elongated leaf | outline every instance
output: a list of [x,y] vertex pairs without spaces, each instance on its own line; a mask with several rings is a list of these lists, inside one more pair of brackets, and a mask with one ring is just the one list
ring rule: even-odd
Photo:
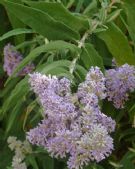
[[25,77],[24,79],[19,82],[11,92],[10,96],[7,98],[2,107],[3,113],[3,114],[12,107],[14,107],[18,101],[19,100],[20,100],[27,94],[29,90],[28,81],[28,77]]
[[48,74],[57,75],[59,78],[59,76],[61,77],[65,77],[71,80],[72,81],[74,77],[73,76],[68,70],[69,70],[69,65],[70,67],[71,62],[67,60],[62,60],[58,61],[54,61],[51,63],[44,64],[39,66],[36,71],[40,72],[44,74]]
[[39,169],[38,165],[35,158],[33,157],[35,156],[30,155],[32,156],[28,156],[27,159],[31,165],[32,165],[33,169]]
[[[71,80],[72,82],[73,83],[74,83],[74,79],[75,80],[73,75],[69,72],[70,64],[71,66],[71,61],[65,60],[61,60],[59,61],[55,61],[49,64],[47,64],[39,66],[36,71],[38,71],[44,74],[48,74],[57,75],[59,78],[59,76],[61,77],[65,77]],[[79,75],[81,79],[80,81],[81,83],[84,79],[86,75],[87,71],[87,70],[83,68],[83,67],[77,64],[76,66],[75,73],[79,72]]]
[[[16,14],[11,13],[6,7],[6,9],[7,13],[11,24],[13,29],[20,28],[25,28],[25,24],[23,23],[22,22],[19,18],[16,17]],[[16,44],[21,43],[23,42],[25,38],[25,34],[20,34],[22,35],[17,35],[17,37],[15,37],[15,40]],[[22,1],[20,0],[10,0],[10,1],[22,4]]]
[[117,64],[120,65],[127,63],[132,65],[135,64],[135,56],[134,56],[132,51],[129,45],[128,41],[126,37],[122,32],[116,25],[111,23],[112,24],[108,24],[108,30],[104,32],[98,33],[97,36],[103,40],[106,44],[110,52],[116,60]]
[[[50,64],[46,64],[45,66],[42,66],[37,69],[37,71],[39,71],[45,74],[53,74],[59,76],[64,76],[70,79],[71,80],[73,80],[73,75],[69,72],[70,64],[71,66],[71,61],[65,60],[61,60],[59,61],[55,61]],[[85,77],[87,73],[87,70],[83,67],[82,66],[77,64],[76,67],[75,72],[79,72],[80,75],[82,80],[84,80]]]
[[62,4],[63,3],[57,3],[45,2],[41,1],[43,2],[26,1],[25,0],[23,1],[32,7],[37,8],[35,9],[39,9],[46,13],[58,21],[63,22],[63,23],[76,31],[78,31],[84,29],[88,29],[89,25],[87,20],[85,19],[77,18],[79,17],[75,16],[68,11]]
[[78,0],[77,3],[76,7],[75,12],[79,13],[84,2],[84,0]]
[[127,27],[132,39],[134,40],[134,44],[135,42],[135,1],[133,0],[127,0],[129,1],[125,0],[124,5],[123,6],[126,12],[127,18],[127,23],[128,27]]
[[103,40],[99,39],[97,36],[93,36],[92,42],[94,45],[100,56],[102,57],[104,65],[107,66],[111,66],[112,64],[112,56],[108,50],[107,46],[106,45]]
[[20,28],[16,28],[18,29],[14,29],[6,33],[0,37],[0,41],[1,41],[10,37],[21,34],[34,33],[36,32],[30,29]]
[[64,70],[68,70],[71,63],[70,61],[66,60],[61,60],[59,61],[55,61],[50,64],[46,65],[41,71],[41,72],[46,73],[50,71],[52,69],[58,67],[62,67],[66,69]]
[[[77,52],[79,52],[79,47],[78,49],[75,45],[62,41],[54,41],[52,42],[51,42],[45,45],[43,45],[39,47],[38,47],[31,51],[29,55],[24,59],[23,60],[16,69],[13,74],[14,75],[27,64],[31,61],[32,61],[40,54],[44,52],[52,51],[56,51],[61,50],[61,48],[69,49],[71,52],[75,54]],[[11,79],[10,77],[9,79]]]
[[101,165],[95,164],[91,164],[89,165],[83,168],[86,169],[104,169]]
[[25,130],[26,121],[27,121],[29,115],[36,106],[37,102],[37,100],[35,100],[31,102],[28,106],[26,110],[26,111],[23,122],[23,130]]
[[107,22],[110,22],[116,19],[120,14],[122,10],[123,9],[118,9],[116,10],[109,15],[107,19]]
[[135,167],[135,165],[133,161],[134,160],[134,156],[133,158],[129,157],[133,154],[131,152],[127,152],[124,156],[120,162],[123,166],[122,168],[125,169],[134,169]]
[[[39,165],[40,167],[38,168],[45,169],[57,169],[56,165],[54,163],[54,159],[46,155],[45,156],[45,152],[44,155],[42,152],[39,156],[38,161],[39,161]],[[55,167],[54,168],[54,166],[55,166]]]
[[99,66],[102,70],[104,69],[103,65],[103,61],[101,56],[98,54],[93,45],[89,44],[85,44],[85,46],[81,55],[80,58],[83,63],[84,66],[88,69],[92,66]]
[[68,40],[79,39],[79,34],[68,27],[62,23],[55,20],[50,16],[46,13],[40,10],[22,5],[15,3],[10,2],[8,1],[4,1],[3,3],[7,9],[24,23],[29,26],[34,30],[40,34],[48,38],[48,39],[55,40],[61,39]]
[[128,129],[122,133],[121,134],[120,138],[118,139],[120,140],[124,138],[124,137],[128,137],[128,139],[131,135],[131,137],[134,136],[135,132],[135,129],[134,128],[130,128]]
[[86,8],[83,13],[86,15],[90,16],[94,15],[93,14],[97,9],[97,1],[93,0],[92,0],[88,6]]
[[16,117],[20,114],[20,110],[23,103],[22,103],[20,99],[19,103],[18,101],[15,106],[10,113],[9,116],[7,123],[6,129],[6,133],[4,134],[8,134],[8,133],[12,128],[16,120]]

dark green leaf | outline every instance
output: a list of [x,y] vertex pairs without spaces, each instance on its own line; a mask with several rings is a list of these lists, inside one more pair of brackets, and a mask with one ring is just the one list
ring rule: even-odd
[[87,20],[85,19],[77,18],[79,17],[75,16],[68,11],[62,4],[63,3],[59,3],[43,2],[42,2],[24,1],[26,0],[23,1],[32,7],[36,8],[37,9],[41,10],[49,15],[58,21],[63,22],[63,23],[76,31],[78,31],[84,29],[88,29],[89,25]]
[[[9,8],[6,8],[9,19],[11,23],[13,29],[20,28],[24,28],[25,27],[24,23],[22,23],[20,19],[15,16],[17,15],[12,13],[7,9]],[[21,43],[23,42],[25,38],[25,34],[21,34],[23,35],[17,35],[17,37],[15,37],[16,44]],[[21,5],[22,1],[20,0],[9,0],[13,2],[20,3]]]
[[134,40],[134,44],[135,42],[135,1],[133,0],[125,0],[124,5],[123,6],[126,12],[127,18],[127,27],[132,39]]
[[29,90],[28,85],[28,77],[25,77],[24,79],[19,82],[11,92],[11,93],[4,103],[2,108],[3,112],[3,114],[12,107],[13,107],[15,106],[17,102],[21,100],[21,102],[23,97],[24,99],[24,97]]
[[120,163],[124,166],[123,167],[122,169],[134,169],[135,167],[133,160],[135,158],[132,159],[130,158],[131,152],[127,152],[122,159]]
[[6,33],[0,37],[0,41],[1,41],[10,37],[21,34],[34,33],[36,33],[32,30],[30,29],[20,28],[16,28],[18,29],[14,29]]
[[85,44],[85,47],[83,48],[83,52],[82,52],[80,57],[81,61],[82,63],[83,61],[83,65],[88,69],[92,66],[99,66],[103,71],[104,69],[102,57],[98,54],[93,45],[89,44]]
[[4,1],[4,4],[7,9],[19,19],[24,23],[29,26],[34,30],[40,34],[48,38],[48,39],[55,40],[61,39],[68,40],[70,39],[71,40],[79,39],[79,34],[68,27],[62,23],[55,20],[50,16],[46,13],[40,10],[22,5],[15,3],[10,2],[8,1]]
[[8,117],[6,129],[5,134],[7,134],[12,128],[14,124],[17,119],[16,119],[19,114],[20,116],[20,110],[23,103],[21,101],[20,99],[20,101],[16,103],[14,108],[13,108],[11,112],[8,112],[11,114],[7,115],[10,117]]

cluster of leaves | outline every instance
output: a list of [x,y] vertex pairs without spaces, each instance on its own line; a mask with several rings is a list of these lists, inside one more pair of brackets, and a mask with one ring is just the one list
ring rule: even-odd
[[[112,59],[114,58],[119,66],[125,63],[135,65],[135,0],[59,0],[41,0],[37,1],[23,0],[0,0],[0,9],[1,13],[0,28],[0,100],[0,168],[11,169],[12,154],[7,146],[7,139],[11,134],[23,140],[25,139],[25,134],[30,128],[35,126],[42,117],[41,114],[42,111],[35,97],[29,88],[28,80],[28,76],[23,77],[16,77],[16,73],[31,61],[36,65],[35,71],[41,72],[45,74],[50,74],[60,76],[64,76],[72,80],[73,86],[75,87],[84,80],[85,75],[91,66],[98,66],[103,70],[112,67]],[[110,157],[99,164],[91,164],[86,169],[105,169],[110,168],[114,169],[118,168],[127,169],[135,169],[135,126],[134,122],[135,112],[135,107],[134,103],[135,97],[134,93],[130,96],[130,100],[126,105],[124,109],[120,110],[116,110],[112,105],[106,101],[103,103],[102,108],[105,113],[115,119],[117,124],[115,133],[114,134],[114,144],[115,149],[113,153]],[[50,158],[46,152],[41,148],[33,147],[33,153],[27,156],[27,164],[29,169],[66,169],[65,163],[63,161],[59,161]],[[9,42],[15,45],[17,50],[19,50],[23,53],[24,59],[18,66],[11,77],[7,77],[3,70],[3,56],[2,52],[4,45]]]

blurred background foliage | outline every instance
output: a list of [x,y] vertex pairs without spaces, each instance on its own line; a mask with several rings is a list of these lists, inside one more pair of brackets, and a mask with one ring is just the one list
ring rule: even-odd
[[[89,68],[93,65],[99,66],[102,70],[107,69],[112,67],[112,59],[115,58],[117,65],[121,65],[125,63],[135,65],[135,0],[38,0],[30,0],[0,0],[0,169],[10,169],[13,154],[8,147],[7,142],[7,138],[12,135],[17,137],[21,140],[25,140],[25,132],[36,125],[42,117],[41,114],[42,111],[35,97],[29,88],[27,76],[23,77],[16,77],[16,72],[22,68],[31,61],[35,64],[35,70],[43,73],[67,77],[72,80],[74,86],[75,86],[82,82]],[[130,97],[130,101],[127,102],[125,108],[121,110],[116,110],[111,104],[106,101],[104,101],[102,108],[105,113],[115,119],[117,123],[116,130],[113,134],[115,149],[110,157],[97,164],[91,164],[85,169],[115,169],[119,168],[124,169],[135,169],[135,94],[133,93]],[[28,169],[66,169],[64,162],[53,159],[52,160],[42,148],[33,147],[33,153],[28,155],[27,160]],[[3,69],[3,47],[8,43],[14,44],[14,46],[23,53],[24,59],[18,66],[11,77],[7,76]],[[85,44],[80,47],[78,42],[82,42]],[[73,67],[73,74],[70,70],[72,65]],[[83,37],[85,37],[85,42],[83,41]],[[72,64],[75,60],[75,65]]]

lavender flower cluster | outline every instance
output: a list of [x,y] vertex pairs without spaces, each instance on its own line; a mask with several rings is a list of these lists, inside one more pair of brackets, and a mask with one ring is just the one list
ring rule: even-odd
[[92,67],[88,73],[84,82],[80,84],[76,93],[72,93],[70,86],[71,85],[69,80],[65,78],[59,79],[54,76],[48,76],[37,73],[30,74],[30,78],[29,81],[32,89],[38,96],[43,108],[44,112],[44,119],[35,128],[30,130],[27,134],[27,138],[31,143],[39,146],[43,146],[49,152],[52,157],[60,158],[69,157],[67,163],[69,169],[77,169],[81,168],[85,165],[92,161],[96,161],[98,162],[109,156],[113,149],[113,140],[109,135],[115,128],[115,123],[112,119],[101,112],[99,104],[99,100],[103,100],[106,96],[105,91],[106,89],[105,84],[105,80],[104,76],[98,67]]
[[[4,48],[4,71],[7,72],[8,76],[11,76],[15,69],[18,65],[23,59],[22,54],[18,51],[17,51],[13,45],[9,44],[7,44]],[[18,76],[23,76],[33,71],[34,67],[34,64],[30,63],[28,65],[24,67],[20,72],[19,70]]]
[[22,142],[23,141],[17,140],[17,138],[13,136],[9,136],[7,141],[9,145],[8,145],[11,150],[15,152],[15,156],[14,154],[12,161],[12,165],[13,169],[27,169],[26,162],[25,164],[25,159],[26,155],[32,153],[32,150],[28,141],[26,141],[26,140]]
[[115,68],[115,69],[106,70],[106,76],[105,74],[106,80],[106,84],[107,92],[106,90],[108,100],[113,102],[113,103],[116,108],[123,108],[125,103],[128,99],[129,95],[129,93],[134,91],[135,87],[135,67],[133,66],[127,65],[129,64],[124,64],[123,66]]

